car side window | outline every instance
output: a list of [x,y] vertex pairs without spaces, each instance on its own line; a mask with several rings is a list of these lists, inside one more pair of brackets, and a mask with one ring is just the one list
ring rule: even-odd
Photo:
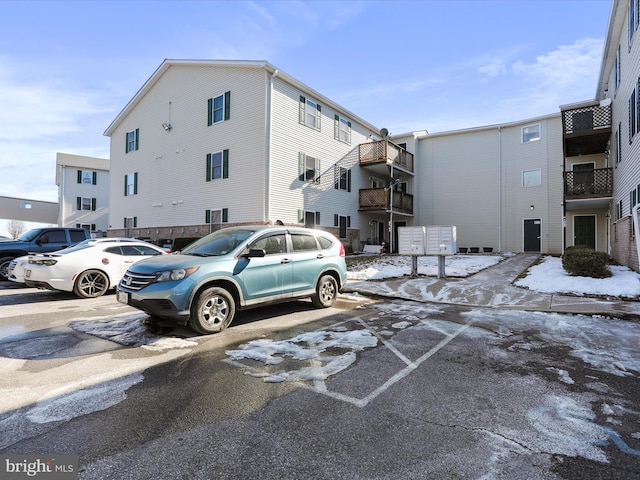
[[315,237],[311,235],[301,234],[292,234],[293,252],[309,251],[313,251],[318,250],[318,248]]
[[104,249],[104,252],[116,255],[123,255],[123,253],[120,246],[115,246]]
[[262,238],[255,242],[251,249],[263,249],[267,255],[276,254],[281,254],[286,252],[286,239],[284,234],[278,234],[274,235],[270,235]]
[[40,237],[40,243],[67,243],[66,235],[64,231],[59,231],[53,230],[55,231],[48,231],[47,233]]
[[154,255],[160,254],[157,251],[149,247],[142,245],[123,245],[121,247],[124,255],[131,256]]

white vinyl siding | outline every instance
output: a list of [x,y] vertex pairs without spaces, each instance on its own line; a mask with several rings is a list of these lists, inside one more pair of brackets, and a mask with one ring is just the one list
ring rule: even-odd
[[[146,133],[134,166],[139,173],[138,195],[124,203],[117,200],[122,197],[122,187],[113,182],[110,189],[111,197],[116,199],[111,204],[113,228],[118,228],[124,217],[137,216],[139,228],[167,227],[187,225],[203,225],[205,210],[229,205],[230,198],[237,198],[229,212],[229,222],[264,222],[266,192],[265,125],[267,73],[260,67],[207,66],[186,64],[170,67],[144,96],[113,133],[112,138],[119,138],[134,125]],[[222,151],[229,149],[228,178],[216,182],[215,188],[206,180],[205,161],[207,154]],[[209,127],[206,122],[208,105],[207,99],[221,92],[231,92],[231,110],[229,119]],[[122,178],[131,170],[131,164],[115,146],[112,140],[111,159],[112,178]],[[161,121],[167,121],[170,107],[172,129],[169,133],[162,128]]]

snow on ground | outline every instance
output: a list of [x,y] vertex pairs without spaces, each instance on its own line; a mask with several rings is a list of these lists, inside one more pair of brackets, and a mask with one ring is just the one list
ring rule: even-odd
[[530,268],[527,276],[514,283],[518,286],[526,287],[532,290],[544,293],[570,293],[578,295],[598,295],[631,298],[640,296],[640,275],[626,267],[620,266],[611,266],[612,277],[600,279],[596,278],[571,276],[565,271],[560,257],[544,257],[542,262]]
[[[359,262],[349,267],[347,276],[348,280],[377,280],[400,277],[411,274],[412,264],[410,256],[401,256],[391,255],[389,256],[366,256],[358,257]],[[465,277],[499,263],[503,257],[496,255],[454,255],[445,257],[445,269],[448,277]],[[418,275],[438,276],[438,256],[419,256],[417,259]]]
[[[603,279],[575,276],[571,276],[563,269],[561,257],[545,256],[540,263],[530,268],[526,276],[514,283],[518,286],[543,293],[611,296],[625,298],[640,297],[640,274],[622,266],[611,266],[612,277]],[[369,256],[361,262],[349,268],[347,279],[354,281],[381,280],[411,275],[411,258],[407,256],[390,256]],[[498,263],[504,258],[499,255],[454,255],[445,257],[445,268],[447,277],[467,277]],[[437,277],[438,271],[438,258],[434,256],[420,256],[418,260],[418,275]]]

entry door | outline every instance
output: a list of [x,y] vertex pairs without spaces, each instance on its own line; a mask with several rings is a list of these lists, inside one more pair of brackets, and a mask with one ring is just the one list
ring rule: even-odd
[[574,216],[574,246],[588,246],[594,249],[596,248],[596,238],[595,215],[590,215],[586,216]]
[[524,252],[541,252],[541,219],[525,219],[524,222]]

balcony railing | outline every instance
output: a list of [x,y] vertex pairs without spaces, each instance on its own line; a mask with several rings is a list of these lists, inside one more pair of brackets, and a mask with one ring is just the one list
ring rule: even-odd
[[365,143],[359,145],[359,160],[361,165],[377,163],[391,163],[395,166],[399,166],[411,172],[414,172],[414,159],[413,154],[408,152],[400,147],[389,141],[382,140],[380,141]]
[[393,197],[393,211],[400,213],[413,214],[413,195],[396,191],[390,192],[388,188],[369,188],[359,190],[359,209],[362,211],[391,210],[391,197]]
[[562,111],[563,134],[564,138],[565,153],[566,157],[581,155],[601,153],[605,153],[611,135],[612,121],[612,113],[611,104],[603,105],[599,103],[594,103],[589,105],[584,105],[580,107]]
[[564,194],[565,198],[589,198],[608,197],[612,195],[613,191],[613,168],[603,168],[601,169],[569,171],[564,172]]

